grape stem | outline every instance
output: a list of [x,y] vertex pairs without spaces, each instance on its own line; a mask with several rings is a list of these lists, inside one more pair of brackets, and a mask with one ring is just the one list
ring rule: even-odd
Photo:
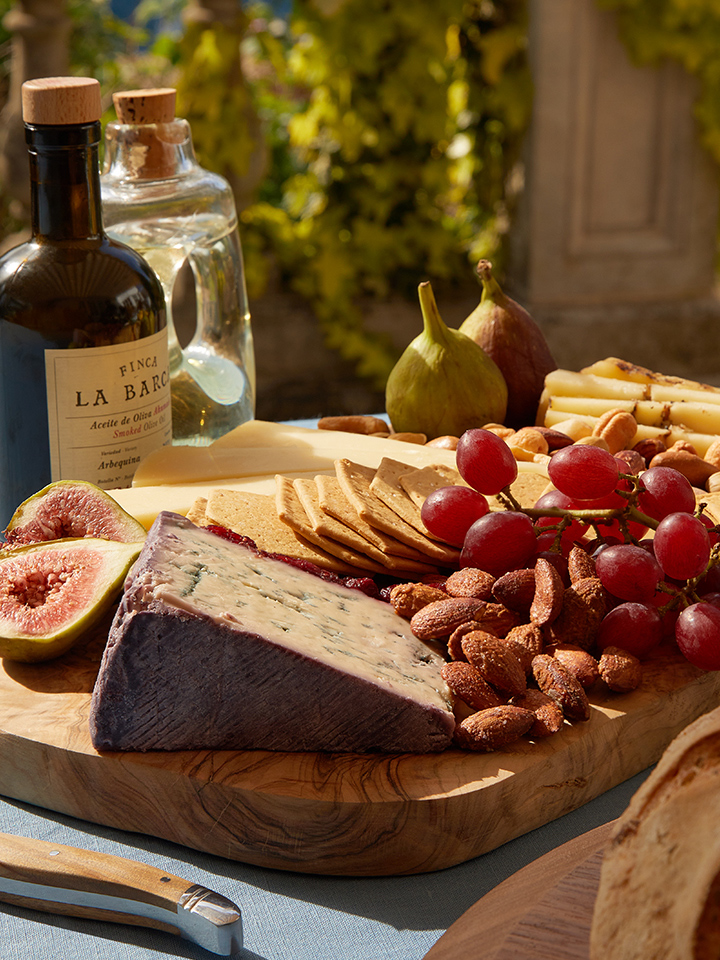
[[523,508],[507,489],[498,494],[498,498],[513,509],[524,513],[532,519],[557,517],[559,519],[578,520],[594,525],[595,523],[608,524],[617,519],[627,521],[632,520],[648,528],[656,529],[659,521],[641,512],[629,502],[628,506],[598,510],[588,509],[569,509],[553,507],[543,508]]

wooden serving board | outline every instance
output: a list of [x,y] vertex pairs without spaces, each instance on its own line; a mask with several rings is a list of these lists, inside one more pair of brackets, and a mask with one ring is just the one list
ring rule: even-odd
[[522,960],[589,960],[590,934],[594,907],[601,873],[603,849],[612,832],[615,821],[598,827],[566,843],[523,868],[488,893],[458,919],[427,953],[424,960]]
[[720,702],[720,673],[701,673],[675,654],[659,654],[646,667],[642,688],[623,697],[598,688],[590,721],[567,724],[555,737],[535,742],[524,740],[503,753],[479,754],[453,750],[431,755],[364,755],[288,754],[259,751],[204,751],[98,754],[91,746],[88,723],[90,697],[107,631],[107,623],[91,640],[56,661],[32,665],[0,660],[0,794],[104,825],[163,838],[198,850],[265,867],[335,875],[399,875],[437,870],[471,859],[574,809],[654,763],[672,738],[688,723]]

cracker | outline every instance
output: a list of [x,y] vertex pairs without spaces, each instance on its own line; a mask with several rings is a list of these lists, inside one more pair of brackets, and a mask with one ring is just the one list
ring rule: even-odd
[[203,525],[216,524],[253,540],[259,549],[271,553],[277,553],[311,562],[322,568],[339,574],[356,572],[355,568],[343,563],[339,559],[297,535],[277,517],[274,497],[268,495],[231,490],[213,489],[206,503]]
[[315,532],[323,538],[330,538],[373,560],[389,570],[410,572],[420,574],[437,572],[437,567],[425,562],[420,562],[387,554],[373,545],[354,530],[338,519],[325,513],[321,508],[317,483],[306,479],[295,479],[293,484],[302,505]]
[[458,562],[460,551],[456,548],[431,540],[402,519],[371,491],[370,485],[375,475],[375,470],[345,459],[335,460],[336,474],[343,491],[362,518],[372,526],[414,547],[427,556],[441,564],[448,565]]
[[275,504],[279,520],[312,544],[357,569],[378,573],[386,572],[384,567],[360,553],[328,537],[322,537],[315,532],[291,479],[276,475],[276,486]]
[[458,485],[467,486],[458,471],[446,465],[440,464],[417,469],[407,468],[399,477],[399,483],[404,491],[417,507],[421,508],[424,501],[431,492],[442,487]]
[[376,547],[389,555],[420,561],[427,559],[423,553],[384,532],[373,527],[359,515],[344,493],[336,476],[318,475],[315,479],[318,491],[320,508],[326,513],[349,526]]
[[206,516],[207,498],[201,497],[195,500],[186,515],[186,518],[198,526],[203,526],[207,524]]
[[[540,473],[522,471],[510,486],[510,490],[514,497],[522,507],[529,508],[533,507],[539,498],[551,485],[547,476]],[[497,498],[489,498],[491,505],[491,509],[495,509],[494,502],[498,503],[500,509],[505,509]]]
[[[422,468],[411,469],[399,476],[399,483],[410,499],[420,508],[426,497],[435,490],[445,486],[456,485],[468,486],[457,471],[445,465],[434,465]],[[511,486],[511,493],[522,507],[533,507],[535,503],[548,487],[548,478],[544,474],[528,471],[521,471]],[[487,496],[491,510],[499,510],[508,508],[497,496]]]
[[403,520],[423,535],[433,540],[444,542],[429,532],[422,521],[420,509],[407,494],[400,483],[400,478],[408,469],[407,465],[393,459],[384,457],[381,461],[370,484],[370,490]]

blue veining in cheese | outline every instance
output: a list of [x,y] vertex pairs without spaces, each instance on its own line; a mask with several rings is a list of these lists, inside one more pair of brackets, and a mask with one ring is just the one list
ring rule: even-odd
[[449,744],[454,727],[449,692],[440,673],[444,660],[411,634],[409,626],[385,603],[227,541],[172,514],[161,514],[150,532],[114,622],[93,698],[91,729],[96,747],[103,749],[175,749],[211,747],[260,747],[283,750],[376,750],[410,752],[441,749]]

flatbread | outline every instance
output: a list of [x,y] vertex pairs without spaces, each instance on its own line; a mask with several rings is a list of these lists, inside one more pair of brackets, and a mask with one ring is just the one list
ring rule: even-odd
[[453,565],[458,562],[460,551],[456,548],[431,540],[402,519],[371,491],[370,484],[375,475],[375,470],[345,459],[335,460],[336,473],[340,486],[361,517],[372,526],[414,547],[427,556],[443,565]]

